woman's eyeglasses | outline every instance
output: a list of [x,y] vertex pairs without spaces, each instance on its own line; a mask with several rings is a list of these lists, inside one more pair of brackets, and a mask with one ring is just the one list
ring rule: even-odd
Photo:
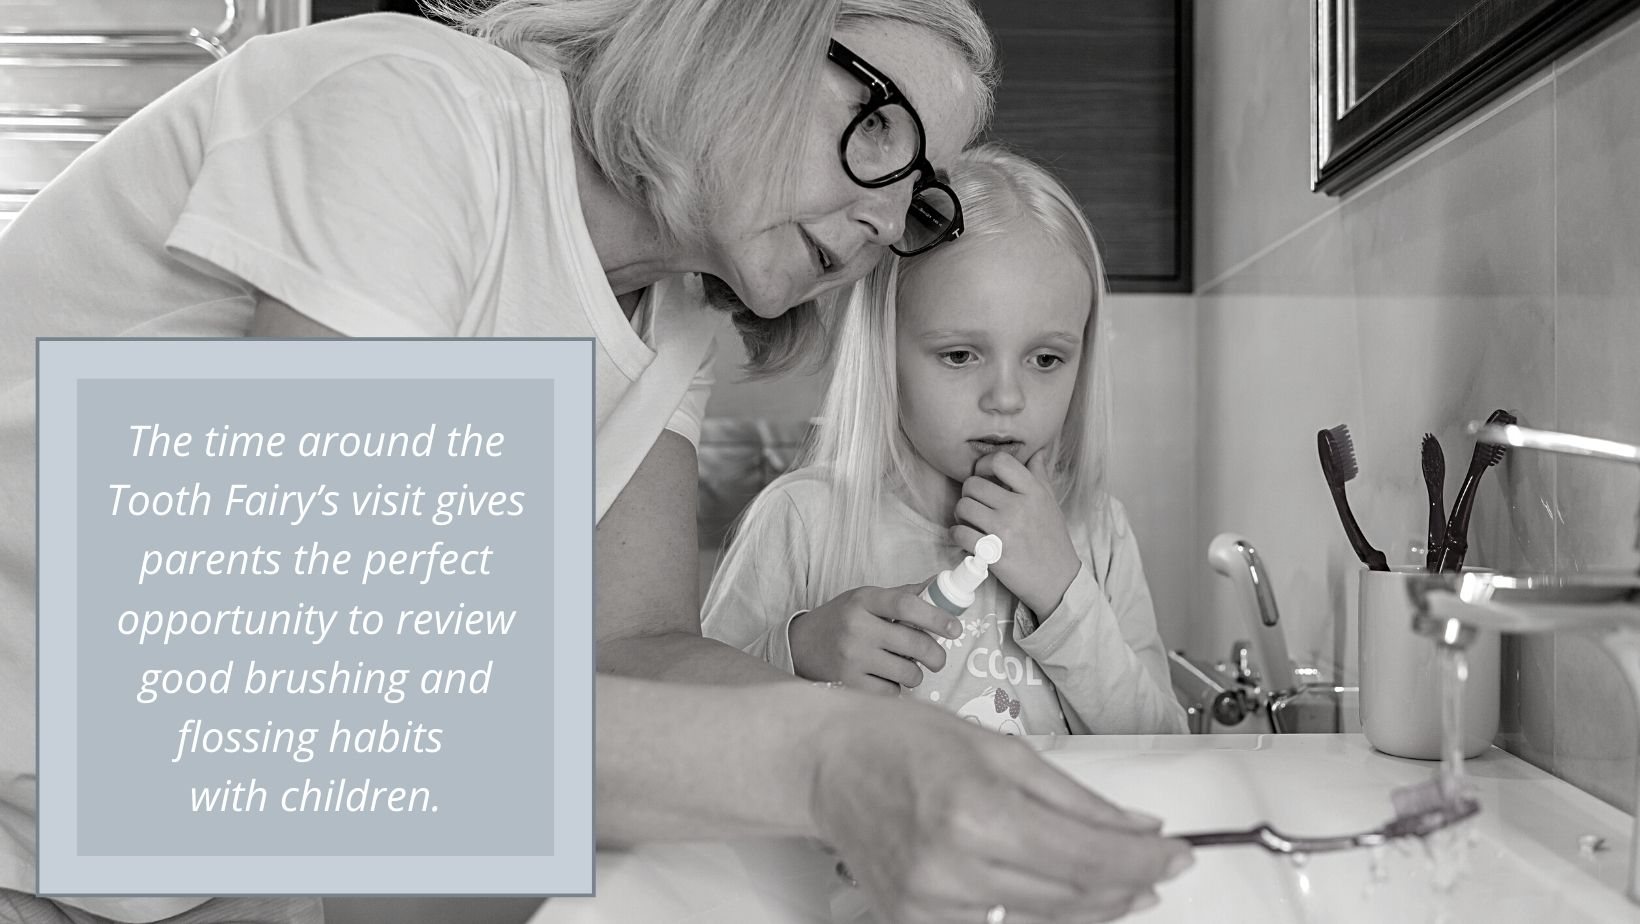
[[961,206],[954,192],[938,179],[931,163],[927,160],[924,126],[910,102],[889,78],[839,42],[831,40],[827,57],[867,87],[871,96],[845,130],[840,140],[840,155],[846,172],[853,182],[868,189],[890,185],[916,173],[912,200],[908,209],[903,237],[890,248],[902,257],[921,253],[961,235],[964,227]]

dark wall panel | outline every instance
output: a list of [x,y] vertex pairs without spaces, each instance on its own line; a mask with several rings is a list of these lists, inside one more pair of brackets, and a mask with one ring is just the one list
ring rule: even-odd
[[[979,7],[996,36],[1002,53],[1003,79],[991,137],[1048,164],[1077,194],[1101,241],[1115,291],[1190,291],[1190,147],[1189,0],[978,0]],[[312,0],[315,21],[374,9],[415,12],[415,0]]]
[[1189,0],[980,0],[980,7],[997,38],[1002,56],[1003,75],[991,137],[1049,165],[1078,196],[1101,240],[1114,289],[1118,291],[1190,291],[1190,147]]

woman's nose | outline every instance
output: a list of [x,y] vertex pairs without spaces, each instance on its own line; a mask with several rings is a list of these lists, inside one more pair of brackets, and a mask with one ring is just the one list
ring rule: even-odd
[[1012,414],[1023,410],[1025,403],[1025,395],[1016,376],[1009,371],[1003,371],[998,373],[988,385],[981,397],[981,409],[988,413]]
[[906,221],[913,193],[915,177],[910,177],[888,186],[868,189],[861,187],[849,217],[866,228],[868,242],[882,246],[889,246],[898,242],[904,234]]

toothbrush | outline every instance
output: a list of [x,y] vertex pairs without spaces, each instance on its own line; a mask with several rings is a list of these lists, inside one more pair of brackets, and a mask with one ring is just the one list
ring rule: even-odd
[[[1438,566],[1439,571],[1455,572],[1461,570],[1467,550],[1467,533],[1480,478],[1486,469],[1495,465],[1503,459],[1507,452],[1507,446],[1476,443],[1469,467],[1446,525],[1446,533]],[[1517,422],[1515,416],[1499,408],[1486,419],[1488,424],[1512,425]]]
[[1429,504],[1426,552],[1426,567],[1431,573],[1438,570],[1446,533],[1444,513],[1445,509],[1443,493],[1445,474],[1445,461],[1442,449],[1434,434],[1425,433],[1422,445],[1422,467]]
[[1323,473],[1336,505],[1347,536],[1358,557],[1373,571],[1389,571],[1385,555],[1367,542],[1350,509],[1346,496],[1344,485],[1359,473],[1351,438],[1347,426],[1342,424],[1330,429],[1318,431],[1318,448]]
[[1476,814],[1480,809],[1479,802],[1467,797],[1446,798],[1438,781],[1433,779],[1427,782],[1400,787],[1390,794],[1397,815],[1380,828],[1343,835],[1298,837],[1286,835],[1267,824],[1241,830],[1202,832],[1167,836],[1180,838],[1194,847],[1240,845],[1259,846],[1275,854],[1300,855],[1363,847],[1379,847],[1393,840],[1409,837],[1424,837]]

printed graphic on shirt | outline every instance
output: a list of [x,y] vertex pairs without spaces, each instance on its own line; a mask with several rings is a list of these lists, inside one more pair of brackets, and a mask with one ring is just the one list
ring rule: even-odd
[[[956,639],[952,639],[941,636],[935,639],[948,652],[954,648],[963,646],[968,639],[979,635],[983,630],[984,623],[980,617],[970,616],[965,614],[960,621],[963,629],[962,635]],[[995,620],[995,614],[989,614],[984,618],[988,620]]]
[[[1010,630],[1013,620],[988,613],[962,617],[963,634],[957,639],[938,639],[948,654],[945,666],[940,672],[927,675],[916,691],[917,696],[956,711],[958,715],[983,727],[1007,734],[1033,734],[1020,688],[1047,687],[1037,663],[1013,644]],[[1059,716],[1044,717],[1047,721],[1057,724]]]
[[985,692],[969,701],[956,712],[958,716],[1004,734],[1019,735],[1026,733],[1019,721],[1022,705],[1019,700],[1011,698],[1005,690],[995,687],[988,687]]

